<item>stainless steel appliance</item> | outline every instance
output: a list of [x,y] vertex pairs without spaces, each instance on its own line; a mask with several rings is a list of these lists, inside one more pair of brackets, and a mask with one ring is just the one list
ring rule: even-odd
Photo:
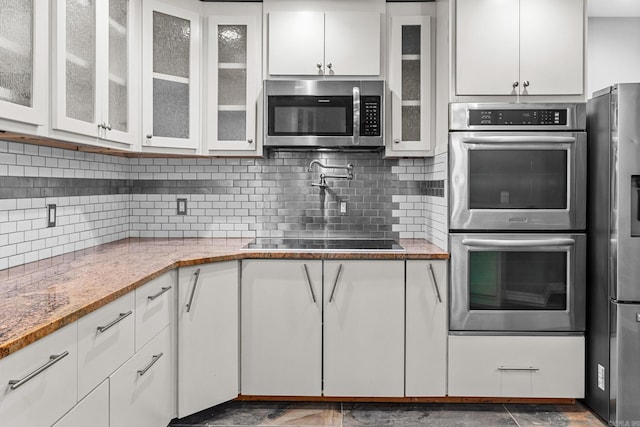
[[452,103],[450,107],[450,226],[451,230],[585,230],[586,181],[584,177],[586,168],[585,104],[466,104]]
[[589,286],[587,332],[587,386],[586,397],[588,405],[613,426],[640,426],[640,197],[640,83],[616,85],[595,93],[588,103],[589,167],[588,275],[590,281]]
[[449,161],[450,179],[449,197],[451,270],[450,330],[454,333],[581,333],[585,331],[586,187],[586,109],[584,104],[454,104],[450,105]]
[[383,131],[384,115],[384,82],[380,80],[350,81],[328,80],[266,80],[264,86],[264,147],[326,147],[357,148],[384,147]]

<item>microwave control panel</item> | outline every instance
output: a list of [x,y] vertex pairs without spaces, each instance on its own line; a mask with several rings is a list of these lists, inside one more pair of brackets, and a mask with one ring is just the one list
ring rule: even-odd
[[544,125],[567,125],[567,109],[505,109],[479,110],[470,109],[468,119],[471,126],[501,126]]
[[381,136],[381,97],[377,96],[361,96],[361,123],[360,136],[374,136],[376,137]]

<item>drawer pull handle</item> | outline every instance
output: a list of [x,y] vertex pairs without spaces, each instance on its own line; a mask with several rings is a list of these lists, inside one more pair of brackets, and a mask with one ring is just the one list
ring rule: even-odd
[[64,352],[58,355],[51,355],[48,362],[27,375],[23,378],[19,380],[11,380],[8,382],[11,390],[15,390],[47,369],[61,360],[69,354],[68,351],[64,351]]
[[194,297],[197,283],[199,279],[200,269],[199,267],[195,272],[195,278],[188,303],[186,304],[187,312],[190,312]]
[[107,324],[103,326],[98,326],[97,329],[100,333],[104,332],[112,327],[133,313],[132,312],[131,310],[125,313],[120,313],[118,318],[115,319]]
[[169,287],[162,287],[160,291],[154,295],[148,296],[148,300],[152,301],[171,289],[171,286],[167,286]]
[[499,366],[498,369],[500,371],[537,371],[541,370],[539,368],[531,367],[532,366],[526,367],[513,367]]
[[428,266],[429,271],[431,276],[432,282],[436,292],[437,299],[439,303],[443,303],[442,302],[441,294],[439,288],[434,271],[431,263],[429,263]]
[[143,376],[159,359],[163,356],[162,352],[156,355],[153,355],[151,362],[144,368],[140,370],[137,371],[137,372],[139,376]]
[[337,287],[338,282],[340,278],[343,269],[343,265],[341,264],[340,264],[335,278],[330,297],[329,302],[330,303],[333,301],[335,292]]
[[305,274],[308,286],[309,286],[311,293],[312,298],[314,305],[316,302],[316,298],[315,294],[311,281],[308,269],[307,264],[303,264]]

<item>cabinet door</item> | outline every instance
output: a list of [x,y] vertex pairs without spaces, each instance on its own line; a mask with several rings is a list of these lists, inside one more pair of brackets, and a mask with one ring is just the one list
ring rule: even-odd
[[238,350],[239,344],[239,303],[238,299],[239,289],[238,261],[230,261],[180,269],[179,274],[178,317],[178,414],[180,418],[235,398],[239,392]]
[[325,261],[324,266],[324,365],[324,394],[328,396],[404,396],[404,261]]
[[[77,402],[77,324],[73,323],[13,354],[0,360],[0,382],[3,386],[0,395],[0,423],[7,426],[49,426],[74,406]],[[22,380],[16,384],[12,382],[16,380]]]
[[326,12],[325,17],[325,74],[332,75],[365,75],[376,76],[380,74],[380,42],[381,38],[380,25],[380,14],[373,12]]
[[145,0],[143,4],[142,46],[143,52],[143,132],[145,137],[144,146],[180,148],[194,150],[199,147],[199,138],[200,46],[201,42],[199,13],[173,6],[158,0]]
[[53,425],[53,427],[81,427],[85,426],[98,427],[109,427],[109,380],[106,379],[71,410],[66,415]]
[[110,425],[116,427],[122,426],[153,427],[164,426],[168,424],[173,415],[172,386],[172,361],[170,331],[170,327],[167,327],[130,359],[110,377]]
[[48,0],[31,0],[18,2],[4,1],[0,3],[2,11],[0,17],[0,118],[5,118],[16,121],[37,125],[42,125],[46,123],[48,58]]
[[324,68],[324,14],[320,12],[301,11],[303,12],[273,12],[268,15],[269,22],[268,35],[268,72],[272,75],[322,75]]
[[207,133],[208,149],[220,154],[220,150],[237,154],[248,155],[252,154],[261,155],[256,136],[256,126],[257,106],[260,83],[259,29],[257,16],[213,16],[209,18],[208,37],[208,88],[209,116]]
[[447,346],[448,327],[447,322],[447,261],[407,261],[406,268],[406,321],[405,390],[406,396],[446,396]]
[[274,260],[242,260],[241,355],[241,393],[247,395],[274,395],[321,396],[322,353],[322,261]]
[[584,0],[520,0],[520,72],[521,90],[523,94],[536,95],[578,95],[584,93]]
[[512,86],[519,82],[519,0],[456,0],[455,62],[456,95],[508,95],[517,93],[517,87]]
[[415,155],[422,156],[430,154],[432,138],[432,130],[431,126],[434,102],[432,98],[431,61],[431,35],[430,16],[419,17],[393,17],[391,21],[390,52],[390,73],[388,83],[391,96],[391,109],[392,113],[391,128],[391,140],[387,145],[387,156],[397,155],[402,156]]
[[137,352],[141,348],[163,329],[172,322],[175,304],[174,288],[176,281],[175,271],[171,271],[155,279],[141,287],[135,290],[135,347]]

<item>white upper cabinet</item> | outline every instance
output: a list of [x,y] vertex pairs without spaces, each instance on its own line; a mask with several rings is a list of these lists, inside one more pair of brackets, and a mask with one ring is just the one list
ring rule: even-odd
[[432,124],[434,113],[435,98],[433,92],[431,51],[432,51],[430,16],[395,16],[391,18],[389,45],[389,77],[388,81],[391,109],[391,120],[386,148],[386,156],[424,156],[433,154],[433,131]]
[[380,14],[376,12],[318,12],[302,11],[288,12],[270,12],[269,17],[268,42],[269,46],[268,73],[272,75],[336,75],[345,76],[349,75],[376,76],[380,75]]
[[[262,149],[257,136],[256,118],[260,87],[260,60],[261,9],[259,4],[237,5],[237,12],[254,12],[245,16],[229,16],[217,15],[208,17],[207,51],[208,55],[206,78],[208,89],[208,108],[205,133],[210,154],[262,155]],[[248,6],[245,11],[241,6]]]
[[44,0],[19,1],[17,2],[0,1],[0,118],[36,125],[42,125],[46,123],[46,119],[48,56],[48,2]]
[[138,55],[135,49],[138,39],[135,35],[136,28],[137,2],[133,0],[86,1],[67,0],[54,3],[55,31],[54,66],[52,116],[52,128],[74,133],[130,145],[134,144],[139,131],[137,123],[139,94],[133,92],[133,88],[137,87],[139,66],[137,62]]
[[[200,15],[197,11],[174,6],[158,0],[143,0],[142,45],[143,71],[142,85],[143,107],[143,146],[187,149],[191,154],[200,147],[199,117],[200,113],[200,54],[201,44]],[[181,6],[184,2],[174,2]]]
[[584,0],[456,0],[455,81],[456,95],[581,95],[584,91]]

